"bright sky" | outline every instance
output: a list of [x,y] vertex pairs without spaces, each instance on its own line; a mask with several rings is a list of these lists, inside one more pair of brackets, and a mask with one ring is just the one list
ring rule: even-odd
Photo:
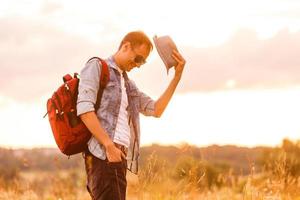
[[[144,1],[139,0],[121,1],[92,1],[88,3],[80,1],[44,1],[22,0],[0,1],[0,69],[5,76],[0,79],[0,118],[1,122],[0,146],[14,147],[56,146],[47,120],[42,118],[46,110],[46,100],[60,83],[62,74],[80,70],[87,56],[93,56],[100,47],[105,57],[114,52],[124,34],[132,30],[140,29],[152,38],[155,34],[160,35],[170,35],[187,61],[184,77],[173,99],[161,119],[142,117],[142,144],[158,143],[165,144],[174,144],[185,142],[203,146],[213,144],[232,144],[248,146],[263,145],[277,145],[285,138],[300,139],[300,60],[298,55],[300,48],[300,2],[292,0],[259,0],[245,1],[241,0],[181,1]],[[173,74],[167,75],[155,49],[144,68],[132,72],[131,76],[140,88],[154,98],[158,97],[165,89]],[[75,70],[69,66],[78,66]]]

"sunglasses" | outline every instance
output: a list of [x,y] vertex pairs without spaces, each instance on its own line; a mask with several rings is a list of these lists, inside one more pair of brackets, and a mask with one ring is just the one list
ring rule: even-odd
[[139,65],[142,65],[146,63],[146,60],[142,57],[144,56],[138,55],[136,55],[134,59],[134,62]]
[[134,62],[139,66],[140,66],[146,63],[146,61],[143,56],[140,55],[136,53],[134,49],[132,48],[131,47],[132,50],[136,55],[134,59]]

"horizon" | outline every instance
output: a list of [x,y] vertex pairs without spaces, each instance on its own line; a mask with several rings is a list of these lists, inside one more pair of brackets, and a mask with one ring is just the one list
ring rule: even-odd
[[[295,140],[288,138],[283,138],[282,142],[279,144],[271,146],[267,145],[258,145],[252,146],[233,144],[219,144],[215,143],[204,145],[199,145],[187,143],[186,142],[178,143],[174,144],[174,143],[167,144],[163,144],[155,143],[145,144],[141,145],[141,148],[145,148],[154,146],[165,147],[175,147],[180,149],[181,148],[185,148],[186,146],[200,148],[207,148],[216,146],[219,147],[226,147],[245,148],[253,149],[256,148],[274,148],[281,147],[284,140],[286,140],[290,141],[294,143],[300,142],[300,139]],[[25,147],[19,146],[15,147],[11,146],[0,146],[0,149],[19,150],[25,150],[44,149],[49,149],[54,150],[54,149],[60,152],[59,148],[58,147],[53,145],[54,146],[37,146],[29,147],[23,146]]]

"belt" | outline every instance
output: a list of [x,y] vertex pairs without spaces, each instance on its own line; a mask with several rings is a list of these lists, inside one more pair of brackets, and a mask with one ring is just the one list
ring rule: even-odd
[[123,145],[119,144],[114,142],[115,146],[122,151],[125,155],[126,156],[127,156],[128,148]]

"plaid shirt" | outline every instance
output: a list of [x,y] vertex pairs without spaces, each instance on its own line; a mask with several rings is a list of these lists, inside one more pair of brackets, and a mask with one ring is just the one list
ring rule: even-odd
[[[127,158],[128,169],[134,173],[138,173],[138,165],[140,142],[140,125],[139,112],[147,116],[154,116],[154,109],[155,101],[144,93],[140,91],[132,80],[128,80],[128,90],[127,88],[128,101],[130,101],[132,106],[128,106],[128,111],[130,130],[130,143]],[[113,142],[113,140],[117,123],[117,119],[119,114],[121,101],[121,75],[117,69],[117,66],[111,55],[106,61],[108,65],[110,75],[110,79],[106,87],[103,92],[100,107],[95,113],[100,121],[102,126]],[[96,102],[97,94],[99,87],[101,69],[101,65],[97,59],[93,59],[87,63],[80,73],[80,80],[78,89],[77,112],[77,116],[95,110],[94,106]],[[105,148],[92,136],[88,143],[88,148],[92,154],[100,159],[105,160],[106,158]]]

